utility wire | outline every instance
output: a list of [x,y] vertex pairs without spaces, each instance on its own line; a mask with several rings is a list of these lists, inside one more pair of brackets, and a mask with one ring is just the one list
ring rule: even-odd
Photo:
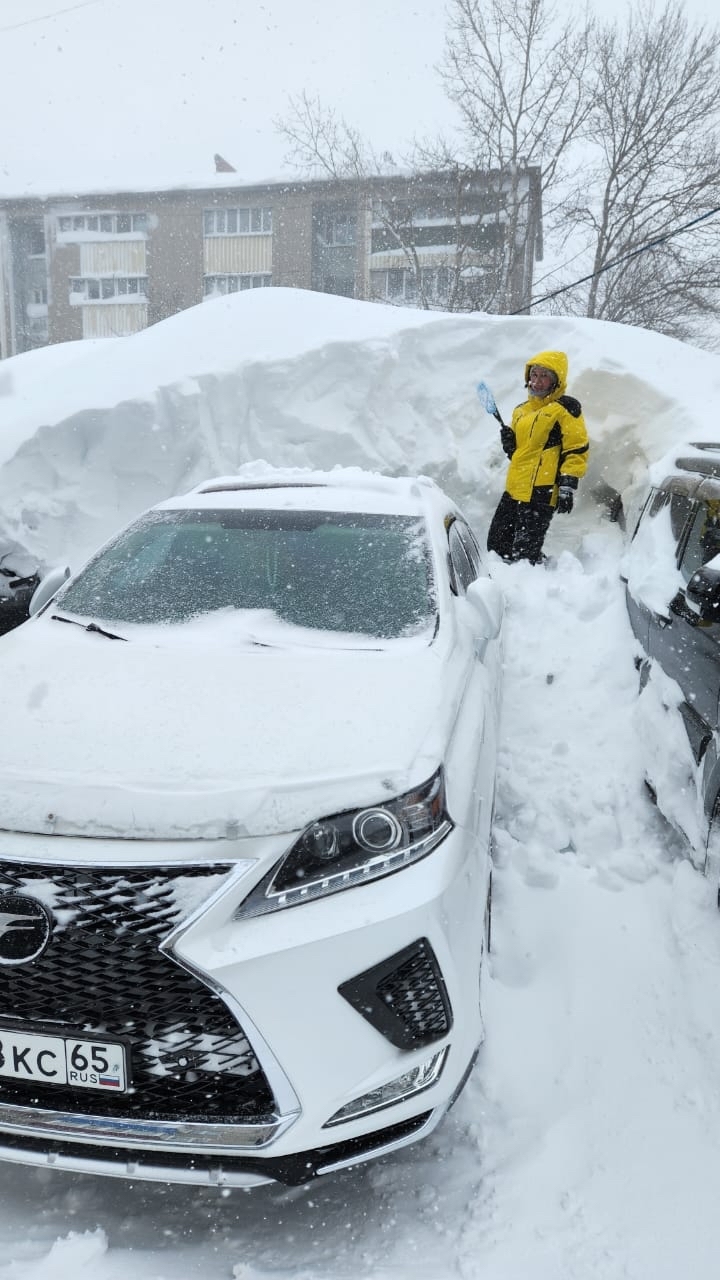
[[679,227],[607,263],[593,272],[571,283],[541,297],[532,299],[524,307],[508,314],[515,315],[523,314],[531,308],[561,295],[583,283],[587,282],[645,252],[666,242],[675,236],[704,221],[720,213],[720,207],[716,207]]

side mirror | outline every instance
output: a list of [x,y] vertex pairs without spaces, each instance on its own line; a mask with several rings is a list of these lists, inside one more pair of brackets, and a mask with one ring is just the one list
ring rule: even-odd
[[504,597],[497,583],[490,578],[482,577],[472,582],[467,588],[466,599],[472,608],[477,618],[478,630],[479,634],[488,641],[496,638],[500,634],[504,612]]
[[47,573],[40,582],[30,600],[28,611],[31,617],[36,615],[51,599],[70,576],[70,568],[58,566]]
[[711,621],[720,622],[720,570],[707,566],[703,566],[692,574],[685,588],[685,595],[688,603],[703,621]]

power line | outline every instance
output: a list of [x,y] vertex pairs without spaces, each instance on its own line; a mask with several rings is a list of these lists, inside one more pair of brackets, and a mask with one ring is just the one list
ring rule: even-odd
[[593,272],[571,283],[541,297],[532,299],[526,306],[508,314],[515,315],[523,314],[530,308],[559,296],[584,283],[588,282],[609,270],[628,261],[641,254],[668,241],[675,236],[704,221],[720,213],[720,207],[717,207],[673,230],[648,242],[625,254],[607,263]]
[[80,9],[104,2],[104,0],[81,0],[81,2],[57,11],[25,20],[8,26],[0,27],[0,33],[11,31],[30,25],[49,20]]

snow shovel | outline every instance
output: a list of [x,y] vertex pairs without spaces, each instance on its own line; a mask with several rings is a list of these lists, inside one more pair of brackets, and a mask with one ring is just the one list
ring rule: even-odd
[[476,388],[478,396],[486,411],[497,419],[501,427],[506,428],[506,426],[499,411],[491,389],[484,381],[480,381]]

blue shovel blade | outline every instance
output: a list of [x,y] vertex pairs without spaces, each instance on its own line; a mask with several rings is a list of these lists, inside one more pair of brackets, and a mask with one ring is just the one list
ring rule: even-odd
[[497,415],[498,411],[496,403],[492,392],[489,387],[484,381],[480,381],[476,388],[478,396],[486,411],[490,414]]

